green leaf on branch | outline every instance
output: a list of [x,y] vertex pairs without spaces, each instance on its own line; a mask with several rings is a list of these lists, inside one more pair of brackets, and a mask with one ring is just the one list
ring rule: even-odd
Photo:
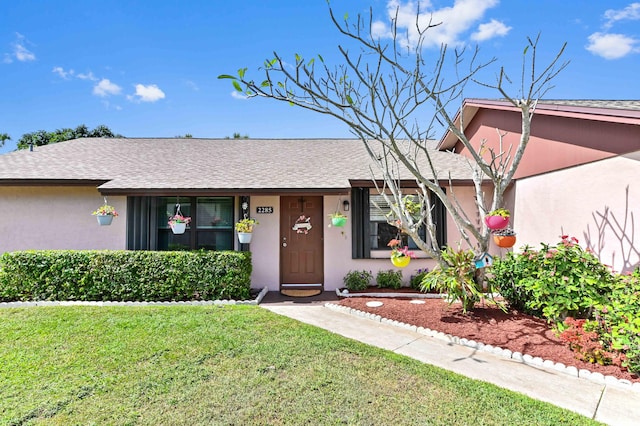
[[237,77],[229,75],[223,74],[216,77],[219,79],[237,79]]
[[233,80],[232,84],[237,91],[242,92],[243,90],[240,84],[237,80]]
[[238,70],[238,74],[240,78],[240,79],[244,79],[245,74],[247,70],[247,68],[242,68]]

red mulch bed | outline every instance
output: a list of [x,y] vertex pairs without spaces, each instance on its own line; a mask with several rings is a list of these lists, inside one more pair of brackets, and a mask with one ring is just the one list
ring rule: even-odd
[[[614,365],[604,366],[585,362],[575,358],[575,354],[557,337],[544,320],[515,311],[505,312],[494,306],[478,303],[472,312],[463,315],[460,303],[450,305],[441,299],[423,299],[425,304],[410,304],[411,298],[389,298],[353,297],[342,299],[338,304],[362,311],[376,314],[382,317],[412,325],[426,328],[459,337],[525,354],[582,369],[636,382],[640,382],[640,377],[630,373],[620,366]],[[383,302],[383,307],[367,308],[366,303],[374,300]],[[391,292],[386,289],[370,288],[370,292]],[[409,292],[412,290],[403,288],[400,292]]]

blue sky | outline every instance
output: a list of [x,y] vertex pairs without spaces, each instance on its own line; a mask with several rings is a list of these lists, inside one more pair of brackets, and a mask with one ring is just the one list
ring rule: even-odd
[[[232,74],[244,66],[259,79],[258,68],[275,51],[292,61],[295,52],[307,58],[321,53],[326,62],[339,64],[338,45],[345,42],[330,21],[325,0],[164,1],[116,0],[109,1],[34,0],[3,2],[0,6],[0,133],[8,133],[12,138],[0,152],[11,151],[22,134],[42,129],[47,131],[84,124],[91,128],[103,124],[126,137],[171,137],[188,133],[196,137],[226,137],[238,132],[254,138],[327,137],[352,137],[346,126],[334,119],[264,99],[243,99],[234,95],[230,80],[217,80],[218,74]],[[334,0],[330,3],[338,16],[366,13],[372,8],[376,27],[382,35],[389,22],[389,11],[400,7],[401,17],[411,16],[417,4],[444,24],[433,34],[434,44],[425,48],[436,53],[441,42],[450,46],[479,45],[482,59],[494,58],[517,76],[526,37],[541,34],[540,58],[552,58],[564,41],[569,42],[564,58],[572,62],[556,80],[550,99],[640,99],[640,3],[631,1],[549,0],[524,1],[472,0],[442,1]],[[464,93],[468,97],[499,97],[496,93],[472,86]]]

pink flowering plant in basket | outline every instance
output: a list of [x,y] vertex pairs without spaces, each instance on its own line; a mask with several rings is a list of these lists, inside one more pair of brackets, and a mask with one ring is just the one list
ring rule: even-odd
[[398,239],[391,239],[387,245],[392,248],[390,258],[394,259],[406,257],[415,258],[415,253],[409,250],[407,246],[402,247],[402,241]]
[[191,221],[191,217],[183,216],[184,215],[178,213],[170,217],[168,223],[170,226],[177,223],[184,223],[188,225]]

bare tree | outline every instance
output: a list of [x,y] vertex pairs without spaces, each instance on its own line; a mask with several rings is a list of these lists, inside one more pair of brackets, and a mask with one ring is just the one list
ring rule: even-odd
[[[476,254],[486,252],[489,245],[490,230],[473,222],[458,202],[449,175],[437,170],[433,160],[433,132],[441,125],[454,133],[470,155],[477,208],[481,219],[489,212],[503,206],[503,195],[512,180],[529,140],[531,122],[537,101],[552,87],[550,82],[568,63],[560,63],[564,45],[552,61],[542,69],[535,67],[539,38],[528,39],[523,55],[521,83],[517,96],[508,95],[506,85],[512,81],[501,67],[496,81],[491,84],[477,80],[480,73],[496,61],[491,59],[483,63],[478,63],[478,49],[467,52],[442,46],[437,56],[430,61],[422,47],[430,34],[429,30],[438,25],[417,13],[414,34],[402,34],[397,25],[398,11],[391,25],[392,39],[384,44],[372,31],[372,11],[366,19],[359,15],[352,25],[347,15],[341,23],[329,6],[330,17],[337,28],[358,53],[353,54],[343,44],[338,47],[344,63],[331,68],[320,55],[308,61],[296,53],[294,63],[288,63],[277,53],[263,65],[264,78],[257,82],[246,75],[247,68],[240,69],[236,75],[221,75],[217,78],[231,79],[235,88],[249,97],[263,97],[277,100],[334,117],[347,124],[354,135],[361,139],[384,180],[384,185],[379,190],[394,212],[388,220],[410,236],[419,248],[442,263],[441,249],[436,238],[436,227],[432,215],[431,192],[440,199],[453,219],[463,238]],[[464,88],[470,83],[490,87],[521,111],[522,134],[517,147],[503,147],[501,142],[499,151],[479,146],[474,147],[465,134],[465,117],[460,116],[456,122],[454,115],[462,104]],[[420,209],[419,219],[409,210],[400,183],[400,169],[407,169],[415,179]],[[421,226],[426,226],[427,238],[422,239],[418,231]],[[491,187],[491,197],[485,196],[483,184]],[[441,181],[449,182],[449,196],[441,185]]]

